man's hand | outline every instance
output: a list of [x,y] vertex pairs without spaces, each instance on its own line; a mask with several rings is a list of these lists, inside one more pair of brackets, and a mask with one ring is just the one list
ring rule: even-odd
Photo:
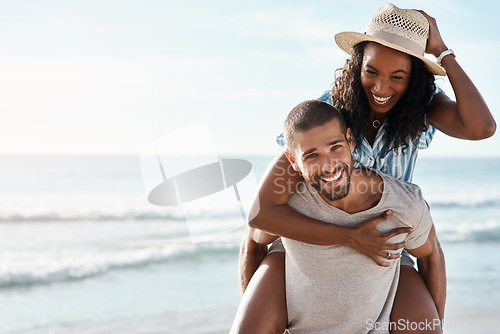
[[396,228],[389,232],[383,233],[376,228],[377,225],[387,220],[392,215],[392,210],[388,210],[378,217],[373,218],[357,225],[348,236],[349,242],[346,244],[358,252],[369,257],[377,263],[378,265],[386,267],[390,266],[391,262],[382,260],[382,258],[389,259],[396,259],[402,256],[399,254],[391,254],[388,258],[389,250],[396,250],[402,248],[406,245],[406,242],[394,243],[387,242],[389,239],[399,234],[412,232],[414,228],[408,227]]

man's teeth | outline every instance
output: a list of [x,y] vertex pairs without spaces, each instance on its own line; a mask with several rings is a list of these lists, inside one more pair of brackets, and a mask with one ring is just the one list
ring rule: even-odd
[[393,96],[385,97],[386,98],[376,96],[372,94],[373,97],[376,102],[380,104],[384,104],[388,102],[392,97]]
[[340,171],[333,175],[329,177],[322,177],[321,179],[326,182],[334,182],[338,180],[342,174],[342,170],[340,170]]

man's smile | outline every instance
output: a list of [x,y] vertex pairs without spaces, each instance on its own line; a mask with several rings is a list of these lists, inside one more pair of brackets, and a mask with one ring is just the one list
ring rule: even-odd
[[336,182],[339,181],[343,174],[344,169],[342,168],[341,167],[335,174],[325,177],[327,176],[320,176],[319,179],[325,183],[326,183],[329,185],[331,185]]

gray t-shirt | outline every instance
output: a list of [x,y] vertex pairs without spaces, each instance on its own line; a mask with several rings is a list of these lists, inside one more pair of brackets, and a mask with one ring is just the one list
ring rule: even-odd
[[[398,283],[400,266],[399,259],[393,260],[390,267],[379,266],[372,259],[345,245],[321,246],[304,243],[286,238],[282,238],[286,253],[286,293],[289,327],[291,334],[309,333],[321,334],[332,333],[388,333],[389,318]],[[323,221],[346,226],[354,226],[378,215],[390,208],[393,212],[390,218],[376,227],[381,231],[386,232],[398,227],[412,226],[415,230],[411,233],[399,235],[390,239],[390,242],[396,243],[407,240],[407,249],[413,249],[423,245],[426,241],[432,225],[432,220],[426,203],[417,185],[397,180],[382,173],[377,173],[383,178],[383,192],[379,203],[374,207],[359,213],[349,214],[326,203],[316,190],[309,185],[302,185],[290,199],[288,205],[304,215]]]

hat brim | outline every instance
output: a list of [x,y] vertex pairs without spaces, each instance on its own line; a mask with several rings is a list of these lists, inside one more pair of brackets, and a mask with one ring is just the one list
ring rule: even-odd
[[343,50],[349,54],[352,54],[352,50],[355,45],[362,42],[367,41],[375,42],[385,46],[413,56],[423,61],[428,70],[433,74],[443,76],[447,75],[445,69],[433,61],[415,53],[405,48],[395,44],[386,41],[380,38],[361,33],[355,32],[340,32],[335,35],[335,41],[338,46]]

